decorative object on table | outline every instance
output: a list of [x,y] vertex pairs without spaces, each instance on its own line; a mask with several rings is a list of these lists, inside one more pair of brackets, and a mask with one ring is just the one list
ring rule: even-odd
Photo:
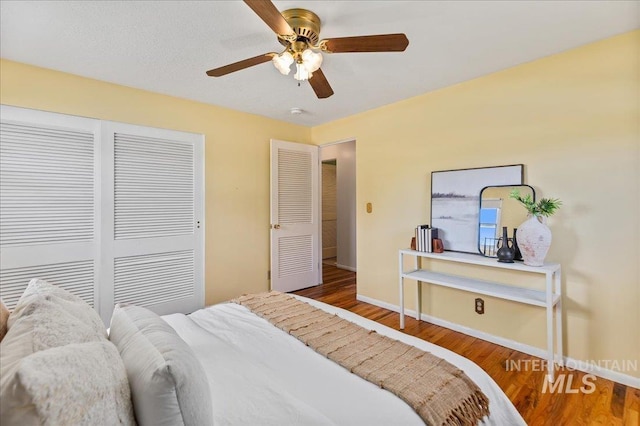
[[482,189],[480,193],[479,206],[478,237],[478,249],[479,253],[487,257],[497,257],[497,243],[501,236],[502,227],[506,226],[509,230],[518,227],[521,223],[527,219],[527,213],[516,199],[509,198],[514,189],[518,189],[521,195],[530,194],[535,202],[535,191],[532,186],[524,185],[511,185],[489,186]]
[[502,238],[498,242],[498,247],[497,254],[498,262],[507,263],[514,263],[515,252],[514,245],[510,238],[508,238],[508,231],[506,225],[503,229],[503,234]]
[[473,253],[478,253],[479,194],[482,188],[494,185],[521,185],[523,180],[523,164],[455,170],[435,171],[431,173],[431,225],[440,231],[438,236],[442,241],[445,250]]
[[525,265],[534,266],[543,266],[546,255],[550,247],[552,236],[550,229],[546,226],[546,219],[553,214],[563,203],[558,199],[542,198],[537,203],[528,195],[522,196],[518,190],[514,190],[509,196],[519,201],[529,213],[528,218],[523,224],[518,227],[517,237],[517,241],[523,257]]
[[432,228],[427,224],[425,225],[418,225],[415,230],[415,250],[425,252],[433,252],[433,239],[438,238],[438,228]]
[[433,239],[433,253],[443,253],[444,251],[443,243],[441,239],[437,238]]
[[515,254],[514,255],[514,260],[521,261],[523,260],[521,251],[517,243],[517,228],[514,228],[513,235],[513,239],[512,239],[514,247]]
[[501,239],[499,238],[484,237],[481,244],[479,248],[480,254],[481,254],[487,257],[497,257],[498,243]]
[[433,243],[434,239],[438,239],[439,236],[438,232],[438,228],[432,227],[427,230],[427,237],[428,247],[427,251],[430,252],[434,252],[434,250]]
[[422,251],[426,252],[428,248],[427,239],[427,230],[431,227],[427,224],[422,225],[418,225],[415,230],[416,248],[417,251]]

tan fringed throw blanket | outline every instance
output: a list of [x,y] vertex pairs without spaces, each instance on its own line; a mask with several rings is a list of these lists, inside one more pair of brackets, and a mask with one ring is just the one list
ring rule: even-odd
[[292,335],[321,354],[361,377],[393,393],[412,407],[428,425],[477,425],[478,421],[489,414],[488,399],[473,381],[460,370],[443,359],[404,343],[365,329],[351,322],[300,301],[289,295],[277,292],[244,295],[232,301],[242,305],[279,328]]

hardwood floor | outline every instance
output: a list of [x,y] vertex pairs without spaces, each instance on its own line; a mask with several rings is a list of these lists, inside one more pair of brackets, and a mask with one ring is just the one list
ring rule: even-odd
[[[594,379],[582,372],[558,369],[558,381],[564,374],[563,392],[549,387],[543,392],[545,376],[544,368],[523,368],[527,365],[533,366],[542,361],[538,358],[441,327],[407,317],[403,332],[447,348],[472,360],[487,372],[503,390],[529,425],[561,426],[566,425],[640,425],[640,390],[613,382],[599,377]],[[398,330],[399,326],[399,314],[395,312],[356,300],[356,273],[323,264],[323,284],[294,293],[340,307]],[[590,390],[592,383],[595,389],[590,393],[580,392],[579,387]],[[519,360],[523,371],[512,371]]]

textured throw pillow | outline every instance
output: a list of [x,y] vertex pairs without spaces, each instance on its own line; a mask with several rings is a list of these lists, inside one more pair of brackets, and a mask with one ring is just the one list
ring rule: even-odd
[[5,377],[13,373],[17,367],[17,363],[23,358],[35,352],[73,343],[82,343],[107,339],[106,329],[97,313],[85,302],[63,289],[59,288],[41,280],[32,280],[25,291],[8,319],[9,327],[7,334],[0,344],[0,388],[4,387]]
[[60,306],[64,311],[80,320],[99,334],[106,338],[107,335],[105,326],[97,312],[87,303],[79,297],[62,288],[40,279],[32,279],[23,293],[9,319],[9,327],[20,317],[26,312],[34,308],[30,307],[32,300],[48,300],[55,304]]
[[[1,424],[14,424],[3,421],[10,416],[33,418],[38,417],[33,404],[25,405],[16,398],[24,394],[16,391],[16,387],[20,380],[19,375],[26,371],[23,362],[33,354],[44,352],[50,349],[78,343],[95,342],[108,342],[105,328],[97,313],[86,303],[79,298],[62,289],[40,280],[32,280],[8,319],[9,328],[5,337],[0,343],[0,412]],[[51,403],[55,402],[58,394],[51,394]],[[65,367],[73,369],[73,364]]]
[[136,306],[119,306],[115,307],[111,322],[110,339],[117,347],[124,362],[130,386],[136,419],[142,425],[152,425],[156,426],[169,425],[204,426],[213,424],[212,402],[209,388],[204,371],[192,350],[163,319],[147,309]]
[[7,331],[7,323],[10,312],[4,304],[0,298],[0,342],[3,339]]
[[124,366],[117,350],[110,341],[103,341],[68,345],[37,352],[21,360],[16,373],[10,379],[10,384],[2,392],[0,402],[0,423],[4,425],[36,425],[135,425],[129,387]]
[[30,302],[22,307],[21,311],[14,310],[9,318],[11,325],[5,337],[0,344],[0,370],[4,377],[4,370],[10,367],[13,361],[17,361],[35,352],[73,343],[79,343],[102,340],[106,340],[106,328],[104,333],[99,333],[92,327],[67,311],[65,307],[43,296],[29,298]]

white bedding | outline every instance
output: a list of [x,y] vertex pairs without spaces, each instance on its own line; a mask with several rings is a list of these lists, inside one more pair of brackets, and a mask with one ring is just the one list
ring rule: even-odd
[[[398,397],[353,374],[307,347],[295,338],[282,331],[238,304],[230,303],[211,306],[188,315],[176,314],[162,316],[193,349],[204,368],[212,393],[215,424],[220,425],[419,425],[424,424],[418,415]],[[400,332],[342,309],[309,299],[296,296],[301,300],[379,333],[415,346],[447,360],[461,369],[480,387],[490,400],[490,415],[485,424],[501,425],[522,425],[526,424],[508,399],[491,378],[477,365],[465,358],[438,346]]]

